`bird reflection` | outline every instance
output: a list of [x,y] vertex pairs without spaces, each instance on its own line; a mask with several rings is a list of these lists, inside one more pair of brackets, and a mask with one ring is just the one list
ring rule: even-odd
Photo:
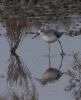
[[44,73],[42,78],[41,79],[35,78],[37,80],[43,85],[47,84],[49,81],[49,83],[53,82],[57,80],[61,77],[63,73],[59,70],[55,68],[49,68],[47,69],[46,69]]
[[26,96],[25,94],[26,98],[26,99],[22,99],[24,100],[28,100],[27,99],[28,98],[30,97],[32,99],[28,99],[31,100],[32,100],[33,97],[33,100],[35,100],[39,99],[38,98],[36,89],[33,81],[31,73],[28,68],[23,62],[21,58],[14,52],[15,53],[11,53],[9,60],[9,63],[7,75],[7,82],[10,86],[11,87],[14,85],[18,85],[20,87],[24,86],[23,87],[25,91]]
[[[49,55],[49,68],[45,70],[45,73],[44,71],[43,75],[41,79],[35,78],[38,82],[39,81],[42,85],[46,85],[47,83],[51,83],[56,81],[64,74],[60,71],[61,65],[62,67],[63,57],[65,56],[61,55],[61,61],[60,65],[58,69],[56,68],[51,67],[50,54]],[[50,50],[50,49],[49,48],[49,50]],[[50,53],[50,52],[49,51],[49,53]]]

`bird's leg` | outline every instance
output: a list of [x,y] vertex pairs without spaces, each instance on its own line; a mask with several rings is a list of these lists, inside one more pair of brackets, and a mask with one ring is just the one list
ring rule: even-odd
[[50,56],[50,42],[49,45],[49,67],[51,67]]
[[59,44],[60,44],[61,50],[61,52],[62,50],[61,55],[65,55],[64,51],[63,50],[62,45],[60,40],[58,40]]
[[50,42],[49,44],[49,58],[50,56]]
[[62,66],[63,60],[64,59],[64,55],[61,55],[61,62],[59,68],[59,70]]
[[33,39],[40,35],[38,32],[32,39]]

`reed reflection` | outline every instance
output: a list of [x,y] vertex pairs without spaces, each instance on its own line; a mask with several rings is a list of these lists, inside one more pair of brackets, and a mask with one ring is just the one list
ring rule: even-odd
[[73,61],[71,67],[68,71],[67,74],[69,78],[69,84],[65,89],[65,91],[71,92],[73,96],[75,99],[76,100],[80,100],[81,98],[81,59],[78,54],[74,54],[73,57]]
[[[15,90],[14,88],[18,86],[20,88],[22,89],[20,90],[19,88],[19,91],[24,91],[25,92],[21,92],[21,97],[22,95],[23,99],[16,99],[19,100],[38,100],[38,97],[34,82],[33,81],[31,73],[28,68],[23,62],[21,58],[22,57],[20,57],[14,52],[15,53],[11,53],[9,60],[9,63],[7,75],[7,83],[8,83],[10,88],[13,88],[11,87],[16,86],[12,89]],[[17,94],[13,91],[11,93],[13,97],[16,97]],[[12,100],[14,100],[13,98]]]

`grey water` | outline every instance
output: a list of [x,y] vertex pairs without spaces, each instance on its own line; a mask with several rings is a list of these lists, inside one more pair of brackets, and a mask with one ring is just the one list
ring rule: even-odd
[[[19,8],[16,9],[20,10],[17,13],[15,7],[17,6],[10,2],[9,1],[9,5],[6,5],[6,3],[1,3],[2,5],[0,8],[1,12],[0,19],[0,100],[80,100],[81,98],[81,91],[80,87],[81,79],[81,58],[80,60],[81,54],[81,20],[80,22],[81,17],[78,13],[77,15],[75,10],[73,13],[73,15],[68,13],[68,20],[64,20],[64,21],[58,18],[58,20],[52,19],[54,17],[58,17],[50,14],[53,12],[49,8],[48,4],[47,4],[45,9],[41,8],[40,5],[44,6],[40,1],[38,4],[38,13],[37,10],[34,14],[36,15],[31,14],[33,13],[32,7],[27,5],[27,6],[23,3],[19,3]],[[50,55],[50,63],[52,68],[60,69],[59,68],[61,66],[60,71],[64,73],[64,72],[67,74],[64,74],[57,80],[51,83],[47,83],[46,85],[42,85],[39,81],[35,80],[35,78],[41,79],[42,78],[44,73],[49,67],[49,44],[42,40],[41,36],[39,36],[34,39],[32,39],[32,38],[41,27],[55,29],[59,31],[63,31],[64,35],[59,39],[61,41],[63,49],[65,53],[65,55],[60,55],[61,52],[59,44],[57,41],[55,43],[51,43],[50,48],[51,46]],[[81,5],[77,4],[78,8]],[[64,17],[66,15],[64,15],[60,17]],[[49,10],[49,12],[45,11]],[[26,8],[29,7],[30,9]],[[21,10],[26,9],[23,11]]]

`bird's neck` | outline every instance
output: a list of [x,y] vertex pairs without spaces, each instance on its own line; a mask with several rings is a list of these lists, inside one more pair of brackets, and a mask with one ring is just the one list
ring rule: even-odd
[[38,32],[42,37],[44,35],[43,31],[42,33],[40,29]]

